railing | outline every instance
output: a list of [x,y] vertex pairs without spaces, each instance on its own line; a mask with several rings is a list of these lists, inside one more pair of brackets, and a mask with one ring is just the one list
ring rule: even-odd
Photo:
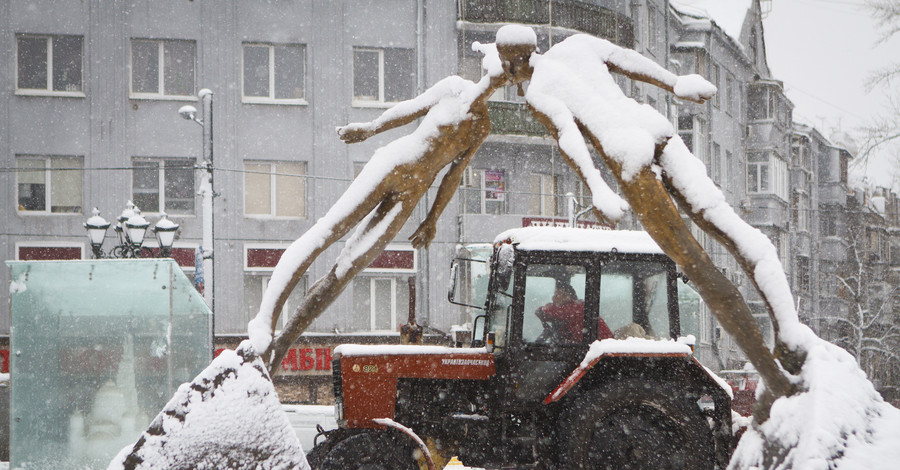
[[524,103],[491,101],[488,106],[490,119],[492,124],[492,133],[497,134],[539,136],[550,136],[546,129],[541,123],[537,121]]
[[[552,26],[576,30],[600,37],[629,48],[634,46],[634,26],[631,19],[609,8],[579,0],[552,0]],[[545,25],[551,23],[551,15],[550,0],[458,0],[460,4],[461,20],[477,23],[502,23],[511,22],[528,24]]]

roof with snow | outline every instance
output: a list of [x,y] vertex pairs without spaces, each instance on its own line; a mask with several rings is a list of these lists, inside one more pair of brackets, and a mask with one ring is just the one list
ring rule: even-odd
[[505,231],[496,237],[495,242],[509,241],[522,250],[550,250],[591,251],[606,252],[615,250],[621,253],[664,254],[661,249],[645,231],[627,231],[549,227],[526,227]]
[[670,4],[681,12],[691,16],[712,19],[726,34],[739,43],[741,31],[746,17],[752,6],[752,0],[671,0]]

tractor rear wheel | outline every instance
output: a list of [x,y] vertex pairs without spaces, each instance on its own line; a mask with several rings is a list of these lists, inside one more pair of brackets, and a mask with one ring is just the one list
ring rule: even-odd
[[564,422],[565,468],[580,469],[710,469],[714,467],[715,443],[708,423],[697,404],[686,398],[679,398],[679,389],[637,380],[624,380],[587,392],[574,402]]
[[324,455],[315,457],[316,462],[310,462],[314,470],[419,470],[413,450],[409,444],[409,439],[397,433],[378,431],[372,431],[352,435],[331,446]]

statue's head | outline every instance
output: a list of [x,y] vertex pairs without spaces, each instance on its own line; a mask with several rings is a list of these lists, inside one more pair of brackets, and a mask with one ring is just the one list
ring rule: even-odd
[[506,25],[499,29],[496,36],[496,46],[501,59],[504,71],[513,83],[521,83],[531,78],[532,68],[529,63],[530,58],[537,48],[537,36],[531,28],[520,25]]

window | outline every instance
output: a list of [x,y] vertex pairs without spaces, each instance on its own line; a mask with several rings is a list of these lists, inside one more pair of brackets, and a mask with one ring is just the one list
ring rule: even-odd
[[657,48],[658,26],[657,9],[652,5],[647,4],[647,10],[648,14],[647,21],[647,47],[649,51],[655,53]]
[[305,45],[287,45],[243,44],[243,102],[269,102],[273,101],[284,102],[304,103],[305,60],[306,50]]
[[185,40],[143,40],[133,39],[131,43],[131,93],[133,97],[190,96],[194,95],[195,63],[195,42]]
[[721,146],[717,143],[713,143],[713,153],[712,158],[710,164],[710,174],[714,182],[718,182],[722,181],[721,176]]
[[804,192],[793,192],[792,199],[793,197],[794,223],[794,230],[802,232],[809,232],[809,195]]
[[244,193],[245,197],[244,206],[246,216],[301,218],[306,216],[306,177],[307,166],[306,162],[245,162]]
[[725,108],[728,113],[734,113],[734,81],[729,73],[725,78]]
[[17,55],[16,82],[17,92],[44,92],[61,93],[69,92],[81,95],[82,87],[83,36],[39,35],[18,35],[16,39]]
[[797,257],[797,267],[798,287],[801,292],[809,292],[811,286],[810,267],[810,259],[806,257]]
[[725,155],[725,161],[723,167],[722,177],[722,181],[728,182],[728,187],[732,186],[731,184],[734,172],[732,165],[733,165],[733,156],[732,151],[726,150]]
[[154,213],[165,212],[170,215],[194,213],[194,166],[192,161],[188,159],[133,159],[132,200],[136,206],[146,213]]
[[529,192],[529,214],[537,215],[552,216],[559,215],[558,181],[558,177],[554,175],[544,174],[533,174],[528,178],[530,179]]
[[354,279],[353,284],[353,311],[352,330],[357,331],[397,331],[398,327],[407,321],[411,296],[411,285],[414,286],[415,278],[404,276],[361,276]]
[[80,213],[82,209],[82,176],[83,160],[79,157],[68,157],[16,156],[17,173],[17,191],[18,211],[28,213]]
[[464,175],[462,191],[463,212],[473,214],[506,214],[506,175],[504,170],[468,169]]
[[530,264],[526,269],[522,332],[523,342],[545,344],[566,344],[581,343],[584,338],[585,294],[587,272],[584,266],[570,265]]
[[396,102],[412,98],[415,86],[415,54],[413,49],[395,48],[353,48],[353,106],[375,105]]
[[787,167],[787,163],[770,152],[749,152],[747,159],[748,174],[747,175],[747,191],[753,193],[770,193],[778,196],[785,200],[788,200],[788,193],[789,177]]
[[[718,88],[720,87],[719,79],[720,73],[720,66],[717,64],[712,64],[710,71],[710,82]],[[716,93],[711,99],[713,106],[720,107],[719,93]]]
[[[264,272],[245,272],[243,280],[243,291],[244,309],[247,321],[255,317],[259,310],[262,300],[263,295],[271,278],[271,274]],[[284,328],[287,318],[291,315],[304,297],[307,291],[307,277],[303,276],[289,296],[279,316],[277,323],[277,328]]]

